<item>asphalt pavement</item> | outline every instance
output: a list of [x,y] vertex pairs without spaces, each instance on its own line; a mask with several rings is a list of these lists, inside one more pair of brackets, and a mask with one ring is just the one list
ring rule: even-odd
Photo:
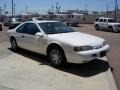
[[113,75],[117,85],[118,89],[119,90],[120,90],[120,33],[109,32],[107,31],[96,31],[93,24],[89,25],[91,24],[81,24],[80,26],[76,28],[75,26],[75,28],[76,30],[81,32],[86,33],[97,36],[104,38],[110,46],[110,51],[107,56],[108,60],[109,63],[111,68],[112,68]]

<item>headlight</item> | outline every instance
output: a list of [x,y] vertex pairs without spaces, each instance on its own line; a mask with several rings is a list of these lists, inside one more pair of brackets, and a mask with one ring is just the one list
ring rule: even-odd
[[84,51],[92,50],[94,48],[90,46],[81,46],[79,47],[74,47],[74,50],[75,52]]
[[105,40],[103,43],[103,47],[104,46],[107,44]]
[[120,27],[120,25],[114,25],[114,27]]

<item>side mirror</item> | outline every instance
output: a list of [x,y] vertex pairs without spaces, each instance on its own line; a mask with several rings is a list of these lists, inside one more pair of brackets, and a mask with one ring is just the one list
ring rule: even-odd
[[43,37],[43,33],[39,32],[35,34],[36,36]]

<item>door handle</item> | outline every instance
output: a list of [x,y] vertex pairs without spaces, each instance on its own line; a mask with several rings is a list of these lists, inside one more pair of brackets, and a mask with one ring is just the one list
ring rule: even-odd
[[24,38],[24,36],[21,37]]

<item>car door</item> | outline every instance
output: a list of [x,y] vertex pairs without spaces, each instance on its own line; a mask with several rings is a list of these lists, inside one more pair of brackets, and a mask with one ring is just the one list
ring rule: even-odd
[[103,29],[107,29],[108,23],[107,24],[107,19],[104,19],[103,22],[102,27]]
[[24,46],[24,39],[23,41],[24,37],[24,32],[23,34],[24,30],[24,29],[26,25],[26,24],[27,23],[23,24],[16,29],[16,33],[15,36],[18,46],[22,48],[26,48]]
[[99,28],[102,29],[103,29],[103,25],[104,27],[103,23],[104,25],[103,20],[103,19],[100,19],[99,22]]
[[43,37],[42,37],[35,35],[36,33],[40,32],[39,28],[38,27],[35,23],[27,23],[24,29],[24,33],[22,37],[23,37],[23,41],[22,39],[25,48],[31,51],[38,52],[36,53],[41,53],[42,55],[43,51],[44,41]]

